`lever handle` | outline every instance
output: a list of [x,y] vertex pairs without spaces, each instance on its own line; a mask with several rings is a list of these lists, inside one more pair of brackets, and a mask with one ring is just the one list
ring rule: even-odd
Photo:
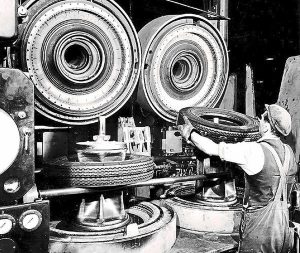
[[27,127],[25,127],[23,128],[24,140],[24,150],[27,154],[29,151],[29,138],[31,134],[31,130]]

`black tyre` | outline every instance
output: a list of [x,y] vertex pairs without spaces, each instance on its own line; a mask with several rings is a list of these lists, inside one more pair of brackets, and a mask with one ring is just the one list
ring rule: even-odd
[[215,108],[193,107],[190,107],[180,110],[177,120],[177,125],[184,124],[183,114],[189,119],[191,123],[202,136],[206,136],[212,139],[217,142],[223,141],[228,142],[253,141],[257,140],[261,137],[259,132],[258,121],[251,117],[237,112],[228,110]]
[[152,158],[144,156],[132,155],[127,157],[125,161],[99,162],[94,162],[86,163],[74,161],[75,158],[57,160],[52,162],[48,163],[45,172],[48,177],[54,178],[57,183],[61,185],[70,186],[100,187],[126,185],[151,179],[153,175],[154,165]]

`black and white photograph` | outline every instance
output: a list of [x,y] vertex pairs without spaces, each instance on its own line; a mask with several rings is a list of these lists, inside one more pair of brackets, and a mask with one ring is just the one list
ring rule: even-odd
[[260,0],[0,0],[0,253],[300,253],[300,246],[300,0]]

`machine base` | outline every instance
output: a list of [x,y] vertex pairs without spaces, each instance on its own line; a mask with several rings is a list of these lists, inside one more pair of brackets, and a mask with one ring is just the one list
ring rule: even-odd
[[[191,196],[186,195],[188,191],[192,192],[194,189],[194,185],[184,185],[186,186],[181,186],[172,190],[174,192],[175,198],[168,199],[164,202],[169,206],[172,207],[177,214],[178,218],[177,225],[181,228],[188,230],[192,232],[204,232],[220,234],[238,234],[239,225],[241,218],[241,213],[242,205],[237,203],[230,206],[209,206],[198,202]],[[185,196],[180,196],[180,192],[184,192]]]
[[128,234],[128,226],[123,230],[116,230],[108,232],[75,232],[57,229],[58,223],[52,224],[50,230],[50,236],[49,253],[61,253],[65,252],[72,253],[78,252],[83,253],[97,252],[98,253],[114,253],[137,252],[150,253],[154,252],[159,253],[168,252],[176,241],[176,216],[172,209],[170,208],[159,207],[150,203],[144,202],[127,210],[127,213],[138,220],[143,221],[138,224],[138,232],[134,234]]

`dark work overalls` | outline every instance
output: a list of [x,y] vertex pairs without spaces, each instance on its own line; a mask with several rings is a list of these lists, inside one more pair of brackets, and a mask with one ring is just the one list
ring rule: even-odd
[[290,148],[285,145],[279,140],[265,140],[261,142],[265,157],[265,163],[262,170],[254,176],[245,175],[246,185],[245,190],[244,205],[246,202],[248,207],[243,210],[240,228],[240,233],[239,252],[267,252],[274,253],[281,252],[283,253],[288,252],[292,240],[289,223],[287,196],[287,184],[289,176],[294,175],[297,170],[294,165],[294,157]]

